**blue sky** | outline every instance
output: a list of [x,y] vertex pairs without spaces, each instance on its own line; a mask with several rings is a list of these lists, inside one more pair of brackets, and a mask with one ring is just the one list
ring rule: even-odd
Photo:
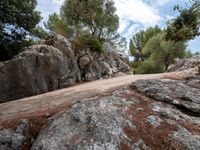
[[[184,5],[185,0],[113,0],[115,1],[115,5],[117,9],[117,13],[120,19],[120,26],[118,30],[120,34],[128,39],[137,32],[142,29],[145,29],[151,26],[158,25],[163,28],[167,25],[166,24],[167,20],[174,18],[177,14],[178,13],[173,11],[173,6],[177,4],[182,5]],[[59,12],[60,7],[62,4],[63,0],[38,0],[38,3],[37,10],[41,11],[43,19],[42,22],[47,20],[48,19],[48,15],[54,12],[60,13]],[[189,41],[188,46],[193,52],[199,51],[200,53],[200,37],[196,38],[196,39]]]

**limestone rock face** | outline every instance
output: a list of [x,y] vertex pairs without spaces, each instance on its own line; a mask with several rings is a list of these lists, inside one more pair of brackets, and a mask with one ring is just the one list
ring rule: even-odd
[[43,93],[54,90],[70,86],[82,81],[87,81],[96,80],[102,78],[106,78],[114,76],[117,72],[130,73],[130,65],[127,57],[121,55],[114,50],[108,43],[104,46],[105,54],[99,54],[95,52],[90,51],[89,49],[77,51],[72,50],[71,43],[66,39],[60,35],[53,35],[53,36],[37,45],[29,47],[24,51],[11,60],[4,62],[0,62],[0,103],[5,102]]

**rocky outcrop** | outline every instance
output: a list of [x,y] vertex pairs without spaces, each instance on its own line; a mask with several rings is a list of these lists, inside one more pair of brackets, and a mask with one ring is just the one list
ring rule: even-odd
[[72,50],[71,45],[69,41],[63,37],[59,35],[55,35],[37,45],[29,47],[23,52],[11,60],[6,62],[0,62],[0,103],[25,97],[39,94],[73,85],[78,82],[96,80],[96,79],[112,77],[118,72],[129,73],[130,71],[130,66],[128,60],[128,58],[120,54],[113,49],[109,43],[104,43],[103,47],[105,51],[105,53],[101,55],[95,52],[92,52],[88,49],[80,51],[76,51]]
[[157,80],[139,80],[132,83],[131,86],[139,92],[143,93],[148,96],[157,100],[160,101],[171,104],[177,107],[179,107],[187,111],[187,110],[195,113],[200,115],[200,88],[196,86],[195,81],[199,83],[200,83],[200,82],[199,78],[193,78],[195,79],[190,79],[181,81],[171,80],[165,80],[161,81]]
[[199,93],[199,88],[194,88],[189,85],[193,83],[192,80],[199,80],[197,79],[183,80],[184,81],[166,80],[162,81],[156,80],[139,80],[134,82],[130,85],[115,91],[109,96],[98,98],[98,97],[78,102],[69,109],[50,118],[45,128],[41,130],[31,149],[34,150],[57,149],[75,149],[73,150],[85,149],[89,150],[96,149],[106,150],[137,149],[143,149],[147,150],[154,149],[185,149],[192,150],[200,148],[200,142],[199,144],[200,134]]
[[[185,78],[177,78],[180,80],[166,79],[154,79],[138,80],[126,86],[112,92],[104,93],[95,97],[84,99],[79,97],[74,101],[69,104],[63,104],[61,113],[56,109],[57,114],[41,114],[41,110],[33,119],[30,115],[29,121],[23,121],[13,129],[3,129],[0,125],[0,149],[23,149],[23,148],[35,150],[55,150],[59,149],[82,150],[129,150],[142,149],[146,150],[163,149],[176,149],[195,150],[200,149],[200,78],[198,74],[193,74],[189,77]],[[66,70],[61,69],[55,70],[49,66],[49,68],[53,74],[55,82],[51,84],[44,84],[52,80],[40,72],[40,76],[45,83],[41,83],[49,89],[49,85],[59,88],[74,84],[78,80],[83,81],[87,81],[107,76],[112,76],[121,70],[128,71],[128,63],[126,58],[112,50],[112,48],[107,48],[106,55],[99,55],[88,50],[80,51],[66,56],[56,45],[52,46],[55,37],[48,42],[48,45],[37,45],[37,51],[30,49],[36,49],[31,47],[26,51],[11,61],[6,63],[12,66],[10,62],[20,59],[24,60],[19,62],[23,64],[31,58],[33,54],[41,55],[41,60],[37,58],[39,64],[37,68],[43,70],[42,66],[48,66],[54,64],[61,64],[65,66]],[[29,70],[23,69],[21,74],[28,73],[32,74],[34,70]],[[39,82],[40,78],[35,78],[30,76],[30,80],[35,80]],[[20,76],[20,82],[27,83]],[[110,47],[108,43],[104,43],[105,47]],[[37,131],[32,129],[37,126]],[[190,67],[182,69],[190,70]],[[54,96],[55,101],[59,97]],[[29,105],[25,101],[19,101]],[[191,69],[196,68],[194,64]],[[7,120],[8,124],[13,122]],[[31,52],[30,57],[26,56]],[[77,59],[71,59],[72,56]],[[59,56],[63,56],[61,60]],[[52,95],[48,95],[50,99]],[[77,91],[75,94],[79,94]],[[53,103],[53,101],[48,102]]]
[[178,60],[176,64],[170,66],[168,70],[168,72],[178,71],[182,71],[185,70],[198,68],[199,70],[199,74],[200,72],[200,55],[196,55],[198,56],[195,56],[191,58],[186,59],[182,59]]

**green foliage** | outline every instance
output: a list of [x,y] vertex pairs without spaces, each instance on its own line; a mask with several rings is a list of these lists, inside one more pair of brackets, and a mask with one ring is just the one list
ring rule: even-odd
[[103,53],[105,51],[103,51],[101,42],[97,39],[90,39],[87,44],[88,44],[88,45],[90,49],[91,50],[99,53]]
[[73,48],[76,50],[83,50],[88,48],[92,51],[94,51],[98,53],[102,53],[104,52],[102,47],[102,43],[96,38],[92,37],[90,34],[86,33],[84,34],[83,34],[77,39],[72,42]]
[[165,34],[161,33],[162,34],[158,34],[150,39],[149,40],[145,46],[143,50],[144,52],[144,54],[148,54],[149,56],[147,60],[147,61],[151,61],[153,66],[155,66],[155,68],[157,68],[161,65],[164,69],[166,71],[170,65],[174,63],[176,58],[182,58],[185,56],[185,52],[186,46],[184,42],[180,42],[168,41],[165,40]]
[[158,65],[154,63],[154,62],[150,60],[148,60],[141,62],[141,63],[138,68],[137,68],[135,72],[138,74],[147,74],[156,73],[160,73],[164,72],[164,67],[162,65]]
[[188,51],[185,51],[185,58],[190,58],[194,56],[194,55],[190,50],[186,50]]
[[102,38],[108,39],[112,39],[113,35],[116,33],[119,23],[119,19],[117,15],[115,14],[116,10],[113,0],[86,0],[88,1],[82,0],[83,1],[77,0],[65,0],[65,1],[61,8],[61,17],[63,18],[72,26],[79,30],[81,28],[85,30],[87,30],[94,36],[99,39]]
[[42,27],[38,26],[37,26],[29,32],[33,33],[32,34],[40,38],[46,39],[48,35],[48,34]]
[[24,50],[24,48],[34,44],[34,41],[30,40],[22,40],[20,41],[15,39],[13,40],[17,40],[15,42],[11,42],[5,41],[7,42],[2,41],[4,42],[0,41],[3,43],[0,43],[1,49],[0,57],[0,61],[5,61],[10,59],[14,57],[13,56],[17,55],[18,54]]
[[54,13],[50,15],[49,14],[49,18],[47,22],[46,24],[45,22],[45,27],[49,30],[54,32],[58,34],[60,34],[67,38],[69,38],[73,37],[74,33],[74,29],[71,27],[69,25],[66,20],[62,17],[61,18],[58,14]]
[[[1,0],[0,3],[0,45],[1,49],[0,56],[0,61],[4,61],[10,59],[15,55],[22,51],[24,47],[29,46],[27,45],[32,44],[26,39],[27,31],[30,31],[35,28],[36,24],[41,20],[40,14],[38,11],[34,11],[37,4],[37,0]],[[10,33],[5,31],[4,28],[9,25],[13,25],[13,29],[11,29]],[[25,31],[23,30],[23,29],[27,30]]]
[[144,30],[141,31],[135,34],[130,41],[129,50],[131,55],[134,56],[135,60],[137,61],[141,61],[145,60],[146,56],[144,55],[142,51],[144,47],[150,38],[158,34],[159,33],[160,33],[163,31],[157,26],[153,27],[151,27],[144,31]]
[[0,3],[0,22],[3,24],[10,24],[22,27],[26,30],[29,30],[35,27],[35,26],[40,20],[41,19],[40,14],[37,10],[36,12],[35,10],[37,3],[37,1],[35,0],[1,0]]
[[187,8],[180,8],[179,6],[175,6],[175,10],[178,10],[180,14],[178,17],[170,21],[166,30],[166,38],[167,40],[178,41],[185,41],[190,40],[195,38],[195,37],[200,35],[200,1],[192,1],[192,3],[191,7]]

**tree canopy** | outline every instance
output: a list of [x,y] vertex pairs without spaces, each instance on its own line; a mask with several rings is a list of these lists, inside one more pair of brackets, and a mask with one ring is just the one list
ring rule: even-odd
[[32,43],[31,42],[26,40],[26,37],[27,31],[30,31],[35,28],[36,24],[40,21],[41,17],[39,12],[35,10],[37,4],[37,0],[1,0],[0,3],[0,45],[1,49],[0,56],[0,61],[2,61],[10,59],[21,51],[23,47],[27,46]]
[[97,37],[98,39],[103,38],[108,39],[112,39],[118,28],[119,24],[119,19],[115,12],[116,12],[116,8],[115,8],[113,0],[89,0],[85,1],[75,0],[65,0],[65,1],[62,6],[60,12],[60,18],[66,22],[67,22],[68,26],[70,26],[75,27],[76,31],[74,32],[79,32],[80,29],[89,31],[92,35]]
[[178,17],[170,21],[166,30],[166,38],[167,40],[178,41],[187,41],[195,38],[195,37],[200,35],[200,1],[194,0],[193,1],[189,1],[191,2],[191,6],[184,8],[179,7],[181,6],[175,6],[174,9],[179,11],[178,12],[180,13]]
[[9,24],[24,28],[25,30],[29,30],[35,27],[41,19],[40,14],[40,12],[36,11],[35,10],[37,4],[37,0],[1,0],[0,3],[0,23],[3,24]]
[[65,19],[59,15],[55,13],[54,13],[50,15],[49,14],[49,18],[47,22],[45,23],[45,27],[49,30],[62,35],[67,38],[69,38],[73,37],[74,31],[73,27],[70,27],[67,21],[65,20],[67,19]]
[[186,51],[186,42],[200,35],[200,0],[189,0],[189,4],[184,8],[179,6],[175,6],[173,10],[178,10],[179,14],[175,19],[170,20],[168,24],[166,29],[162,30],[158,27],[150,28],[146,30],[143,30],[137,33],[131,38],[129,47],[131,56],[134,56],[133,66],[136,73],[153,73],[166,71],[171,64],[174,63],[176,58],[191,57],[192,53],[190,51]]
[[178,58],[183,58],[185,54],[186,46],[187,45],[183,42],[167,41],[165,39],[165,34],[163,33],[159,33],[161,34],[158,34],[149,39],[143,50],[144,54],[149,54],[149,56],[147,60],[153,63],[155,65],[153,66],[161,67],[164,71],[168,70],[169,65],[175,63],[175,59]]
[[136,61],[141,61],[145,59],[145,56],[143,52],[142,51],[144,47],[150,38],[156,35],[157,34],[162,32],[162,30],[157,26],[153,27],[151,27],[145,30],[142,30],[137,33],[130,39],[130,43],[129,47],[130,53],[134,57]]

